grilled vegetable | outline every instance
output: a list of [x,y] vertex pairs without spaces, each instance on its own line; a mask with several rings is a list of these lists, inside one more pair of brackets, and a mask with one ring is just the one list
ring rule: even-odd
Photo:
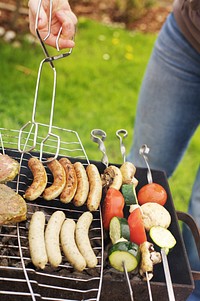
[[62,260],[62,257],[60,247],[60,233],[62,225],[65,219],[65,214],[61,211],[55,211],[51,216],[48,222],[45,232],[45,242],[49,263],[54,267],[58,267]]
[[116,216],[111,219],[109,227],[109,235],[112,242],[112,244],[114,244],[119,240],[123,238],[127,240],[131,239],[130,238],[130,231],[128,223],[126,219],[124,218],[116,217]]
[[138,195],[138,201],[140,205],[142,205],[148,202],[154,202],[164,206],[167,200],[167,195],[166,191],[160,184],[154,183],[150,183],[145,185],[139,190]]
[[9,181],[12,181],[16,176],[19,173],[20,165],[18,162],[9,156],[5,154],[0,154],[0,183],[5,183]]
[[41,211],[36,211],[32,216],[29,227],[29,231],[28,238],[29,242],[30,256],[33,263],[35,267],[42,269],[44,269],[46,264],[47,264],[48,260],[46,249],[44,236],[45,222],[45,214]]
[[109,188],[106,194],[105,198],[103,202],[102,214],[103,220],[103,226],[105,230],[109,230],[109,226],[110,222],[113,217],[124,217],[123,209],[125,203],[124,198],[121,192],[118,190],[114,188]]
[[108,256],[110,264],[112,267],[121,272],[123,272],[124,268],[123,263],[126,267],[128,272],[130,272],[136,269],[139,263],[140,259],[140,250],[138,245],[134,243],[126,241],[122,241],[124,242],[119,242],[115,244],[109,249]]
[[101,175],[102,183],[103,187],[109,188],[113,188],[117,190],[119,190],[121,188],[122,182],[122,176],[121,172],[119,168],[113,165],[111,165],[105,169],[103,174]]
[[69,159],[67,158],[61,158],[59,161],[59,162],[63,167],[65,171],[66,175],[66,184],[60,195],[60,200],[64,203],[69,203],[73,198],[76,192],[77,186],[77,179],[75,170],[73,165]]
[[[139,270],[141,276],[146,280],[146,278],[147,276],[150,281],[151,280],[153,276],[153,266],[161,262],[161,255],[160,253],[155,251],[152,243],[146,241],[140,245],[141,255],[140,269]],[[147,272],[147,275],[146,274]]]
[[123,184],[121,188],[122,193],[124,197],[126,205],[134,205],[138,204],[137,196],[136,193],[135,188],[133,184]]
[[[58,197],[61,193],[65,186],[66,182],[66,176],[65,171],[63,167],[59,162],[60,161],[50,158],[48,159],[50,162],[47,163],[48,168],[49,168],[53,175],[54,180],[53,181],[52,185],[46,188],[43,193],[43,198],[46,200],[52,200]],[[50,161],[51,159],[52,161]]]
[[161,226],[167,228],[168,228],[171,222],[171,217],[169,213],[166,209],[166,208],[161,205],[154,203],[148,202],[150,203],[146,203],[141,206],[143,222],[146,230],[149,231],[151,227],[156,226]]
[[141,210],[140,208],[135,208],[130,214],[128,218],[128,222],[130,230],[130,241],[135,243],[139,245],[148,240],[147,239],[147,238],[143,221]]
[[86,202],[89,190],[89,183],[86,171],[82,163],[80,162],[76,162],[75,161],[74,166],[76,172],[77,180],[77,190],[73,200],[74,205],[80,207],[78,206],[82,206]]
[[75,241],[75,232],[76,224],[74,220],[72,219],[67,218],[64,222],[62,226],[60,236],[62,249],[67,259],[76,270],[80,271],[84,270],[86,266],[86,262],[84,258],[79,251]]
[[138,183],[137,179],[134,176],[136,171],[136,167],[130,162],[125,162],[121,165],[120,169],[122,176],[122,183],[125,184],[132,184],[136,187]]
[[168,254],[169,250],[173,248],[176,244],[176,240],[172,233],[167,229],[163,227],[159,226],[155,226],[151,228],[149,233],[152,240],[156,245],[165,250],[166,254]]
[[43,192],[44,191],[47,184],[47,176],[46,171],[41,161],[35,157],[31,157],[28,162],[28,166],[30,169],[33,175],[33,181],[32,183],[26,191],[24,195],[25,198],[30,201],[36,200]]
[[75,234],[76,242],[79,250],[82,255],[85,259],[86,263],[89,268],[92,268],[96,266],[98,262],[97,259],[97,258],[92,248],[89,237],[89,229],[93,219],[93,216],[91,212],[87,211],[80,216],[77,222]]
[[88,210],[93,211],[97,210],[100,204],[101,199],[102,195],[102,184],[100,175],[97,167],[93,164],[89,164],[86,169],[87,174],[89,181],[89,192],[87,200],[87,206]]

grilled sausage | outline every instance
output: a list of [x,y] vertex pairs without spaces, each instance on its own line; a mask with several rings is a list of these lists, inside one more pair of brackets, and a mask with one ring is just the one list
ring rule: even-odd
[[86,169],[87,174],[89,181],[89,192],[87,200],[87,206],[88,210],[93,211],[97,210],[100,204],[101,199],[102,195],[102,184],[100,175],[97,167],[93,164],[89,164]]
[[43,192],[44,191],[47,184],[47,176],[46,171],[43,165],[40,160],[35,157],[31,157],[28,162],[28,166],[30,169],[33,175],[33,182],[25,192],[24,196],[27,200],[32,201],[38,198]]
[[72,219],[67,218],[64,222],[61,229],[61,236],[60,234],[61,239],[61,243],[62,249],[67,259],[75,269],[79,271],[83,271],[84,270],[86,266],[86,262],[84,258],[79,251],[75,241],[75,232],[76,224],[74,220]]
[[89,183],[86,171],[82,163],[80,162],[76,162],[75,161],[74,166],[76,172],[77,180],[77,190],[73,200],[74,205],[77,206],[81,206],[86,202],[89,190]]
[[75,170],[73,165],[68,158],[61,158],[59,161],[59,162],[63,167],[65,171],[66,175],[66,184],[60,196],[60,200],[64,203],[69,203],[73,198],[76,192],[77,186],[77,179]]
[[53,161],[48,162],[47,165],[51,172],[52,172],[54,180],[53,179],[53,184],[45,189],[43,194],[43,198],[46,200],[52,200],[58,197],[61,193],[65,186],[66,182],[66,176],[65,171],[63,167],[59,162],[59,161],[55,159],[53,160],[50,158],[47,160],[51,160]]
[[80,216],[77,222],[76,230],[75,232],[76,242],[80,252],[82,254],[86,261],[87,266],[90,268],[92,268],[96,266],[98,262],[97,259],[97,258],[91,246],[89,236],[89,228],[92,222],[93,218],[93,216],[91,212],[87,211]]
[[122,176],[121,172],[119,168],[113,165],[111,165],[105,169],[103,174],[101,175],[102,181],[102,182],[103,187],[110,188],[108,187],[114,188],[118,190],[121,188],[122,182]]
[[45,221],[45,216],[43,212],[41,211],[36,211],[32,216],[30,223],[28,236],[30,253],[31,259],[35,267],[42,269],[44,269],[48,261],[48,259],[46,251],[44,235]]
[[62,257],[60,247],[60,233],[62,225],[65,219],[65,214],[61,211],[55,211],[51,216],[48,222],[45,232],[45,241],[47,254],[49,262],[53,267],[58,267],[62,260]]

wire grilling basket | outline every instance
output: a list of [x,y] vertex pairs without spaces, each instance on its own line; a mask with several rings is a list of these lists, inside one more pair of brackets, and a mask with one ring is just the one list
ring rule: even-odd
[[[83,212],[87,210],[86,207],[77,208],[71,204],[66,205],[62,203],[58,199],[48,202],[40,198],[35,202],[27,203],[28,208],[27,221],[16,225],[1,226],[1,231],[0,274],[0,299],[2,300],[58,300],[98,300],[100,296],[102,277],[102,260],[103,240],[101,220],[101,212],[98,210],[93,213],[94,218],[91,226],[90,235],[91,244],[98,258],[98,264],[96,268],[90,270],[89,268],[82,272],[75,272],[63,256],[62,264],[54,270],[49,264],[44,271],[36,270],[31,262],[28,245],[28,229],[31,216],[37,210],[41,210],[45,213],[47,220],[54,211],[61,210],[65,213],[66,217],[72,218],[76,221]],[[7,130],[1,128],[1,152],[9,155],[20,162],[20,172],[18,178],[7,184],[12,188],[16,190],[22,196],[26,189],[30,184],[32,180],[32,176],[27,166],[27,162],[31,156],[40,157],[40,141],[44,138],[38,135],[38,141],[34,151],[24,153],[20,153],[17,148],[18,144],[19,131],[15,130]],[[61,138],[59,157],[63,156],[74,157],[70,159],[75,162],[80,160],[85,164],[90,163],[77,133],[69,130],[53,127],[56,133],[66,138],[66,143]],[[44,159],[55,153],[55,139],[51,138],[46,146],[50,151],[42,153]],[[52,183],[52,176],[47,169],[48,182]],[[45,125],[38,125],[45,128]],[[23,134],[27,135],[29,133],[25,132]]]

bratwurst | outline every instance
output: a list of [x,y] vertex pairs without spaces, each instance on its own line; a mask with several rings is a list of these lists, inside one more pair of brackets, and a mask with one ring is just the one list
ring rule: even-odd
[[43,192],[44,191],[47,184],[47,176],[46,171],[41,161],[35,157],[31,157],[28,162],[28,166],[31,171],[33,175],[33,182],[25,192],[24,196],[27,200],[32,201],[37,199]]
[[63,167],[59,162],[59,161],[55,159],[50,158],[46,161],[50,161],[47,164],[48,168],[49,168],[53,175],[53,181],[52,185],[46,188],[43,193],[43,198],[46,200],[52,200],[56,198],[60,195],[64,188],[66,183],[66,176],[65,171]]

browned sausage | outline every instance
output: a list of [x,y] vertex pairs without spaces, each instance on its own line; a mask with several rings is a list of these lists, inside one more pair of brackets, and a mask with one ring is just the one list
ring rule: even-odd
[[60,196],[60,200],[64,203],[69,203],[73,198],[76,192],[77,186],[77,179],[76,172],[73,165],[69,159],[65,158],[61,158],[59,161],[60,163],[63,167],[65,171],[66,175],[66,184]]
[[33,175],[33,181],[32,183],[26,191],[24,195],[24,196],[27,200],[32,201],[38,198],[43,192],[47,184],[47,176],[46,171],[43,165],[40,160],[35,157],[31,157],[28,162],[28,166],[30,169]]
[[[55,159],[47,163],[48,169],[49,168],[53,175],[54,181],[53,179],[53,184],[45,189],[43,194],[43,198],[46,200],[52,200],[59,196],[64,188],[66,183],[66,176],[65,171],[61,164],[60,164],[58,160]],[[51,158],[50,158],[47,160],[51,160]]]
[[100,175],[97,167],[93,164],[89,164],[86,169],[89,181],[89,192],[87,200],[87,204],[88,210],[93,211],[97,210],[100,204],[101,199],[102,195],[102,184]]
[[80,162],[76,162],[75,161],[74,166],[76,172],[77,180],[77,190],[73,200],[75,206],[81,206],[86,202],[89,190],[89,183],[86,171],[82,163]]

